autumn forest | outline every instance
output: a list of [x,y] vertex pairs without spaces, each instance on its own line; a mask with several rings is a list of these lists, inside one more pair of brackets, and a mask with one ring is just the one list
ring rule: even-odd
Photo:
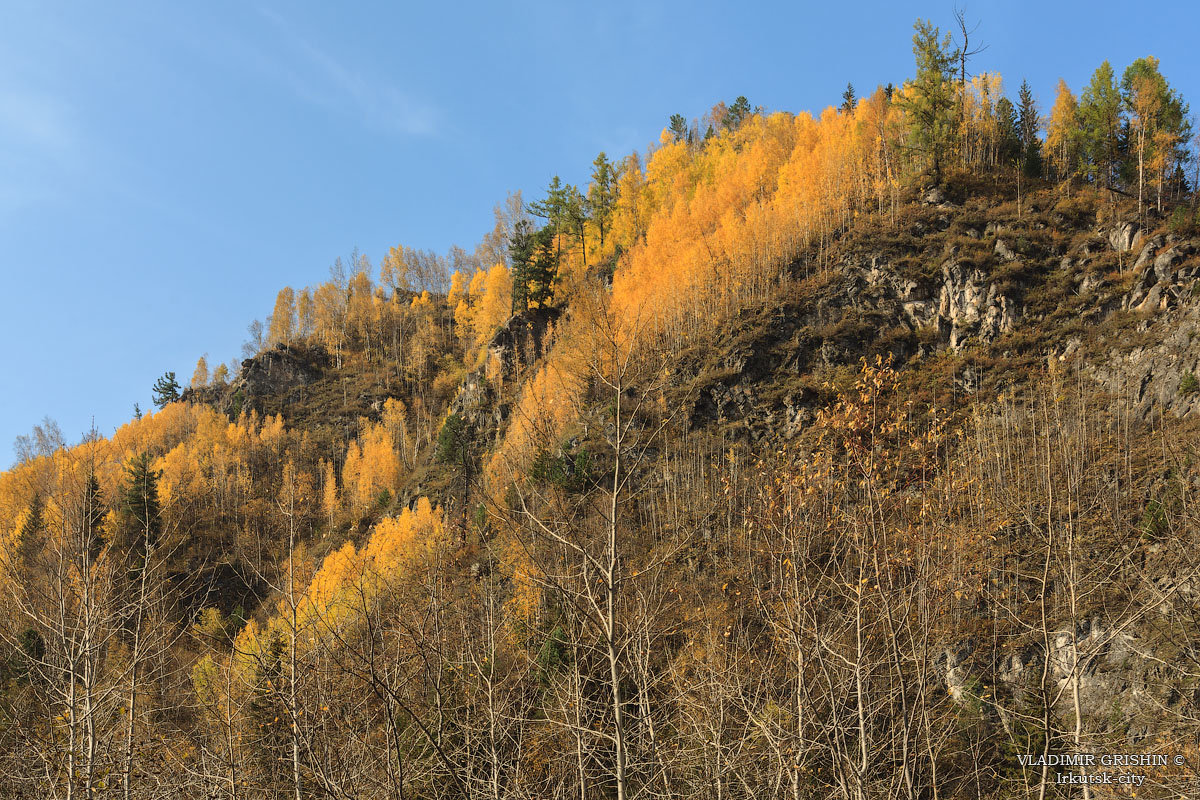
[[[1200,162],[1190,109],[1153,56],[1097,67],[1089,83],[1038,99],[1028,84],[985,70],[963,19],[950,33],[916,22],[911,77],[847,90],[819,114],[767,110],[737,96],[693,119],[667,112],[657,144],[640,153],[596,155],[586,186],[551,178],[539,197],[507,196],[477,246],[438,253],[397,244],[376,263],[358,251],[336,261],[321,285],[282,288],[264,323],[253,323],[241,358],[162,375],[154,404],[114,432],[69,443],[50,423],[17,440],[17,461],[0,479],[0,798],[219,798],[231,800],[490,798],[634,799],[1192,797],[1200,790],[1200,532],[1193,490],[1199,491]],[[1090,768],[1031,766],[1018,755],[1164,752],[1183,761],[1131,770],[1145,781],[1132,787],[1062,784],[1057,772],[1088,778]]]

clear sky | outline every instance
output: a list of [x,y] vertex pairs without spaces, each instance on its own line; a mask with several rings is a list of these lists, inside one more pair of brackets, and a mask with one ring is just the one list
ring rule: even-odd
[[[531,199],[555,173],[582,183],[597,151],[618,157],[655,140],[672,112],[694,117],[740,94],[771,110],[818,110],[837,101],[848,80],[862,91],[912,75],[911,24],[920,15],[946,28],[952,23],[953,4],[892,2],[555,2],[146,2],[74,3],[4,0],[0,19],[0,466],[11,461],[10,442],[48,414],[73,441],[92,424],[106,434],[128,419],[135,402],[148,409],[152,380],[169,368],[186,381],[201,353],[213,364],[237,357],[249,321],[268,315],[278,288],[321,282],[334,259],[358,247],[376,263],[390,244],[444,250],[455,242],[469,249],[491,226],[491,206],[518,188]],[[975,70],[1000,70],[1010,93],[1027,76],[1047,112],[1059,76],[1078,91],[1105,57],[1119,70],[1139,55],[1156,54],[1168,79],[1200,110],[1200,67],[1195,51],[1200,13],[1193,3],[1019,2],[993,0],[964,5],[988,50],[974,60]]]

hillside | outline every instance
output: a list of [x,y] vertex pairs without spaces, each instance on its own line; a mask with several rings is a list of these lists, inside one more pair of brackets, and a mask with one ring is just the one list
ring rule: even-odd
[[[1191,492],[1200,488],[1200,233],[1182,118],[1155,117],[1157,152],[1137,151],[1128,131],[1151,124],[1132,102],[1119,135],[1059,98],[1043,139],[1033,106],[1003,109],[998,75],[962,82],[922,60],[941,40],[917,27],[918,77],[814,116],[752,110],[743,97],[692,125],[674,118],[654,152],[613,164],[601,153],[585,191],[554,180],[541,201],[508,203],[474,254],[449,260],[399,246],[375,268],[363,258],[316,287],[282,290],[263,338],[234,370],[201,364],[183,392],[160,383],[161,407],[114,433],[29,457],[0,476],[0,659],[0,796],[284,798],[841,798],[1190,797],[1200,790],[1200,531]],[[1047,755],[1169,755],[1147,767],[1045,766]],[[1082,780],[1105,773],[1139,779],[1082,791],[1060,775]],[[1159,110],[1183,103],[1143,59],[1129,69],[1161,80]]]

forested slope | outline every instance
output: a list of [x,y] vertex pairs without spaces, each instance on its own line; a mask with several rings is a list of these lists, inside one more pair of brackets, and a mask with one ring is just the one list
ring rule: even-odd
[[168,376],[158,386],[161,408],[71,447],[29,447],[0,481],[0,659],[0,795],[5,797],[444,798],[884,798],[1075,796],[1051,768],[1022,764],[1018,755],[1118,752],[1181,755],[1184,763],[1140,768],[1139,798],[1195,794],[1200,687],[1200,537],[1192,493],[1197,490],[1200,247],[1186,105],[1148,57],[1116,77],[1106,62],[1077,100],[1064,83],[1046,121],[1025,85],[1013,105],[995,74],[961,80],[953,44],[919,23],[915,78],[811,115],[752,109],[743,97],[691,123],[676,114],[652,151],[613,162],[601,153],[585,189],[554,179],[542,200],[510,198],[477,248],[443,256],[396,246],[376,268],[357,253],[318,287],[284,290],[241,364],[211,369],[203,359],[183,392]]

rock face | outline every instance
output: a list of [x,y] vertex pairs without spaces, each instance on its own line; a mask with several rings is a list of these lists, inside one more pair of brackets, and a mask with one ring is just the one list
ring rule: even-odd
[[954,261],[948,261],[943,267],[944,281],[938,298],[938,325],[944,339],[952,350],[961,350],[972,337],[987,342],[993,341],[997,336],[1012,330],[1019,319],[1019,313],[1015,305],[978,269],[967,270]]
[[[1200,242],[1148,230],[1133,221],[1097,228],[1090,219],[1068,231],[1039,237],[1035,222],[1019,225],[952,218],[953,233],[935,244],[940,197],[922,197],[925,214],[890,251],[866,236],[840,254],[824,284],[738,318],[711,349],[688,364],[699,373],[688,398],[693,426],[715,426],[731,436],[772,443],[802,434],[826,401],[820,380],[862,357],[890,353],[901,367],[938,352],[938,367],[951,366],[955,391],[976,392],[990,369],[1000,382],[1020,384],[1020,363],[1042,365],[1050,358],[1070,363],[1118,395],[1133,399],[1141,415],[1200,413]],[[1188,597],[1176,607],[1171,600],[1137,618],[1116,618],[1111,607],[1081,612],[1078,619],[1050,618],[1046,636],[1031,626],[1001,644],[987,635],[966,636],[939,644],[938,676],[953,701],[1014,731],[1042,696],[1044,675],[1059,729],[1072,730],[1076,711],[1098,729],[1138,745],[1156,729],[1155,714],[1180,714],[1200,703],[1200,688],[1170,684],[1162,669],[1163,659],[1180,657],[1162,637],[1163,618],[1194,611],[1193,575],[1174,586],[1155,581],[1154,597]],[[1136,567],[1154,575],[1147,559]],[[983,623],[992,611],[978,611]]]
[[1157,241],[1152,241],[1144,247],[1133,268],[1136,274],[1136,282],[1123,303],[1123,308],[1151,312],[1164,311],[1179,305],[1180,301],[1185,299],[1192,282],[1200,271],[1197,264],[1191,258],[1195,252],[1195,246],[1189,242],[1167,244],[1156,236]]
[[[805,378],[877,354],[891,354],[896,365],[943,350],[969,360],[974,353],[996,361],[990,375],[1001,375],[1006,358],[1071,360],[1113,391],[1133,396],[1143,416],[1160,409],[1181,415],[1200,410],[1200,242],[1156,233],[1133,221],[1093,228],[1090,219],[1050,215],[988,220],[931,192],[921,196],[920,214],[887,247],[867,236],[844,247],[819,288],[735,320],[715,353],[702,354],[691,367],[698,376],[687,401],[693,425],[719,424],[754,441],[767,436],[793,438],[813,419],[821,381]],[[953,379],[964,392],[977,391],[985,377],[966,361]]]
[[271,413],[277,411],[279,407],[303,401],[306,388],[321,379],[332,360],[323,347],[298,348],[283,344],[279,344],[243,362],[237,378],[225,385],[213,385],[184,391],[182,398],[185,402],[205,403],[230,416],[235,416],[244,410]]
[[449,413],[459,415],[469,427],[474,438],[482,444],[490,444],[500,433],[511,409],[511,399],[503,391],[505,384],[519,385],[518,377],[544,355],[552,328],[561,311],[557,306],[530,310],[512,317],[494,334],[486,349],[487,359],[484,365],[468,373],[451,403]]
[[897,364],[943,347],[959,353],[974,345],[991,343],[1019,327],[1023,309],[980,268],[967,265],[952,255],[941,263],[940,280],[906,276],[879,254],[843,263],[836,278],[815,297],[788,301],[770,311],[742,320],[730,346],[710,367],[714,379],[699,386],[692,402],[692,424],[731,424],[754,440],[770,435],[792,438],[812,419],[818,395],[793,379],[816,370],[855,363],[858,358],[874,352],[889,352]]
[[260,409],[262,399],[268,397],[282,397],[284,403],[300,402],[304,388],[321,377],[323,370],[330,362],[329,356],[323,349],[314,349],[301,352],[285,344],[278,344],[273,348],[243,362],[240,376],[234,384],[235,391],[241,388],[247,408]]
[[[1027,641],[999,652],[981,644],[973,636],[943,647],[936,661],[948,694],[958,705],[979,704],[981,696],[1006,725],[1017,718],[1016,709],[1039,698],[1044,671],[1050,695],[1056,699],[1055,714],[1071,727],[1077,692],[1080,714],[1086,718],[1103,720],[1114,730],[1125,731],[1132,745],[1139,741],[1148,728],[1140,719],[1148,708],[1178,707],[1187,700],[1173,690],[1163,687],[1158,664],[1150,646],[1138,638],[1138,626],[1123,626],[1096,616],[1051,631],[1045,639],[1038,632],[1031,633]],[[994,676],[997,685],[984,687],[985,676]]]
[[1147,416],[1157,409],[1181,415],[1200,411],[1200,393],[1193,382],[1200,369],[1200,278],[1200,261],[1195,244],[1170,237],[1155,237],[1146,242],[1132,269],[1134,274],[1132,288],[1113,305],[1141,316],[1135,330],[1138,335],[1134,345],[1121,347],[1122,342],[1113,342],[1105,358],[1094,365],[1092,372],[1107,384],[1111,391],[1133,397],[1142,416]]
[[511,371],[523,366],[530,366],[543,355],[547,336],[561,312],[558,307],[547,307],[530,310],[512,317],[495,333],[488,345],[488,356],[498,359],[506,372]]

